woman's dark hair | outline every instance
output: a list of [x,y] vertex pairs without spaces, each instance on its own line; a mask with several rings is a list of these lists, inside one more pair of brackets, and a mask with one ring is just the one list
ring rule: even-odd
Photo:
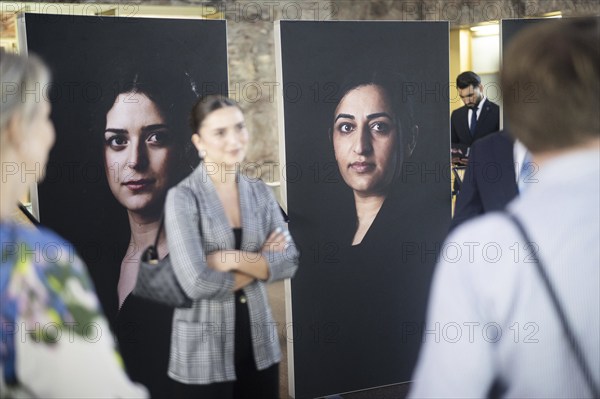
[[[390,67],[365,67],[363,68],[356,68],[352,73],[348,74],[340,86],[335,104],[336,108],[345,96],[351,91],[359,87],[373,85],[381,88],[385,93],[386,97],[390,104],[398,137],[397,144],[398,166],[394,177],[399,177],[402,165],[412,154],[416,145],[416,141],[418,137],[418,128],[413,119],[413,110],[412,103],[409,96],[403,96],[403,84],[404,80]],[[329,130],[330,137],[332,137],[332,126]]]
[[220,95],[209,95],[198,99],[194,105],[193,105],[189,120],[190,120],[190,126],[193,133],[197,133],[205,118],[212,112],[219,109],[233,106],[241,110],[238,104],[233,100],[227,97]]

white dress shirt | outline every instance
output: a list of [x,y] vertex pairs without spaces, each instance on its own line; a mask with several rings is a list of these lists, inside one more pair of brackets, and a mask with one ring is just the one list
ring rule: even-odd
[[[476,113],[477,111],[477,120],[479,119],[481,112],[483,108],[483,104],[487,101],[487,97],[483,95],[482,99],[477,106]],[[473,109],[469,109],[468,112],[468,120],[469,130],[471,127],[471,122],[472,114],[474,111]]]
[[[441,252],[432,287],[422,350],[410,394],[411,398],[438,397],[482,398],[486,396],[494,381],[500,379],[506,388],[503,397],[587,398],[591,396],[567,342],[555,310],[525,243],[513,224],[501,213],[492,213],[464,224],[449,236]],[[521,220],[538,250],[576,337],[598,385],[600,372],[600,152],[596,149],[567,153],[541,164],[536,176],[538,181],[508,205],[508,210]]]
[[524,144],[518,140],[515,140],[513,148],[513,158],[515,162],[515,175],[517,184],[519,181],[523,163],[524,163],[526,155],[528,151]]

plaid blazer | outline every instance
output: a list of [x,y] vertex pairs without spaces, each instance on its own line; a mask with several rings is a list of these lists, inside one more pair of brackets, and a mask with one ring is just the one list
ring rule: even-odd
[[[168,192],[165,207],[165,222],[170,256],[176,276],[186,294],[195,301],[191,309],[177,308],[174,314],[168,375],[177,381],[190,384],[204,384],[235,380],[234,353],[235,306],[233,290],[234,280],[232,273],[215,271],[207,266],[205,255],[215,251],[235,248],[235,240],[233,232],[205,165],[201,163],[189,176]],[[278,205],[270,189],[261,181],[238,174],[238,183],[243,233],[241,247],[249,256],[259,251],[269,234],[277,227],[286,228]],[[268,301],[264,281],[255,281],[244,288],[250,315],[253,351],[257,368],[262,370],[280,361],[281,357],[276,324],[273,319]],[[291,278],[297,269],[298,253],[293,242],[284,252],[264,254],[269,265],[269,281]]]

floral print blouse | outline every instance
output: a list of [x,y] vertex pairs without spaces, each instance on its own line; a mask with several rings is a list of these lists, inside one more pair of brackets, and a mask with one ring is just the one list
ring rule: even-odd
[[84,264],[78,256],[73,245],[54,233],[44,228],[37,229],[10,223],[0,223],[1,250],[0,277],[0,387],[6,392],[21,390],[40,397],[50,396],[115,397],[119,396],[146,397],[146,389],[132,383],[125,374],[119,354]]

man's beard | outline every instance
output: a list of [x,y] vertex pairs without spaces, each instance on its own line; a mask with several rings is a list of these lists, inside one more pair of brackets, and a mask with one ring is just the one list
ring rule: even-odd
[[467,105],[468,108],[473,110],[478,108],[479,105],[482,99],[483,98],[479,98],[477,102],[473,104]]

